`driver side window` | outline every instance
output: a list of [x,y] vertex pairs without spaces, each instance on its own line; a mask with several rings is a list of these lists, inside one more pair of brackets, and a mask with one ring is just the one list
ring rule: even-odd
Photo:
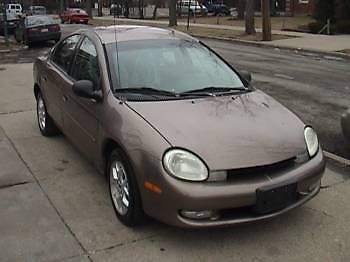
[[75,48],[80,38],[80,35],[74,35],[66,39],[58,46],[56,48],[53,55],[52,61],[56,64],[63,70],[66,72],[69,72],[70,67],[72,59],[74,54]]
[[95,91],[96,90],[100,89],[100,73],[97,54],[97,50],[92,42],[89,38],[85,37],[80,46],[77,52],[75,59],[73,63],[72,71],[71,76],[76,80],[89,80],[93,83]]

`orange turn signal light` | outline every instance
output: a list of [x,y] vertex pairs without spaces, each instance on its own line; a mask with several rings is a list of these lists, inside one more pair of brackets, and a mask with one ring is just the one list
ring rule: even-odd
[[154,193],[161,194],[162,192],[161,188],[158,186],[148,181],[145,181],[144,183],[144,187],[150,191]]

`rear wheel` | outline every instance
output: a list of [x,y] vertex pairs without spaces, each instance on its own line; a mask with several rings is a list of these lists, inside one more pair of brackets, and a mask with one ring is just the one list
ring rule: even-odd
[[139,192],[136,179],[128,162],[125,156],[121,151],[116,149],[110,155],[107,168],[109,184],[110,194],[114,209],[119,220],[124,224],[131,227],[141,224],[144,220],[144,216]]
[[37,96],[37,117],[39,129],[43,136],[51,136],[55,135],[59,133],[58,129],[52,119],[49,115],[46,109],[46,105],[41,93],[39,92]]

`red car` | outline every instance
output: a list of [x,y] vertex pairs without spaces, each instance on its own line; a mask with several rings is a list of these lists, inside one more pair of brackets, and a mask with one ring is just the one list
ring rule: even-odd
[[87,24],[89,20],[89,18],[88,14],[84,10],[76,8],[68,8],[60,14],[60,18],[62,21],[62,23],[66,22],[73,23],[80,23]]

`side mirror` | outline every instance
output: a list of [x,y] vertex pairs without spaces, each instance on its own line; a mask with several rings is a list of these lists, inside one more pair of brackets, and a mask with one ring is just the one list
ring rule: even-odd
[[79,80],[74,83],[72,88],[74,93],[78,96],[80,97],[89,98],[94,100],[99,101],[102,99],[102,92],[100,91],[95,91],[93,87],[93,82],[89,80]]
[[252,80],[252,76],[250,72],[243,70],[241,71],[239,71],[240,76],[243,77],[249,84]]

